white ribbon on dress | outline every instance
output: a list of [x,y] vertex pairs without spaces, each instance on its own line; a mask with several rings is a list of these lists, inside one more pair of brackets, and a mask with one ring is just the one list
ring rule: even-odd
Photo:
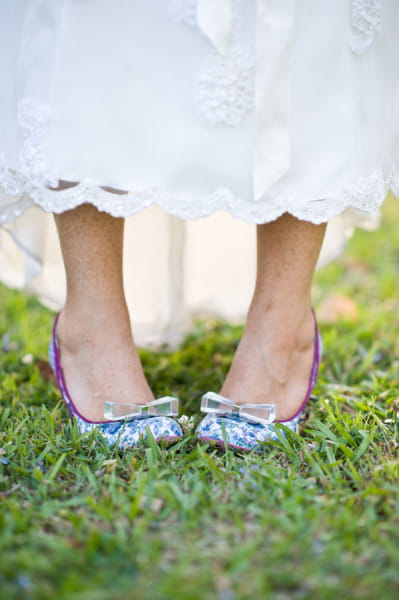
[[199,27],[204,34],[221,54],[225,53],[229,43],[232,20],[232,0],[197,0],[197,22]]
[[[260,198],[289,171],[291,163],[291,138],[290,131],[292,47],[296,0],[253,0],[256,4],[256,32],[254,31],[256,50],[256,155],[257,167],[255,171],[255,197]],[[225,55],[230,42],[232,25],[233,0],[197,0],[197,22],[200,29],[220,54]]]
[[256,50],[257,54],[256,79],[256,159],[257,167],[255,171],[255,198],[264,199],[270,189],[288,173],[291,167],[291,135],[292,77],[293,57],[292,53],[296,6],[297,0],[257,0]]

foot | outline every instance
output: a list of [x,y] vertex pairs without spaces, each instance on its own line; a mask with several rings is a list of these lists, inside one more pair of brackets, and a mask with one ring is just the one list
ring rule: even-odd
[[[66,308],[60,315],[57,330],[61,364],[70,395],[76,408],[85,419],[96,421],[104,421],[104,402],[108,401],[129,404],[144,404],[155,399],[145,378],[137,350],[134,343],[127,313],[123,307],[113,315],[97,312],[84,316],[70,313]],[[115,320],[115,314],[119,316]]]
[[234,357],[230,370],[220,393],[238,403],[271,403],[276,405],[276,420],[281,421],[291,419],[300,409],[306,397],[314,356],[315,323],[310,307],[298,315],[282,314],[280,310],[272,309],[262,314],[252,309],[249,314],[245,330]]

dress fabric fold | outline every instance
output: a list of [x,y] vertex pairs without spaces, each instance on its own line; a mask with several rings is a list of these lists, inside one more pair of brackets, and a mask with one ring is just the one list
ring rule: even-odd
[[[230,320],[243,319],[251,296],[255,267],[255,224],[273,221],[286,212],[314,223],[330,221],[320,263],[337,255],[355,226],[372,227],[378,220],[377,212],[390,188],[398,194],[399,127],[398,62],[399,3],[395,0],[169,0],[84,0],[1,0],[0,9],[0,275],[4,284],[29,290],[53,308],[61,306],[66,292],[61,258],[51,213],[60,213],[87,202],[116,217],[126,217],[125,280],[136,338],[141,345],[178,344],[192,315],[211,314]],[[60,182],[68,182],[66,189],[57,189]]]

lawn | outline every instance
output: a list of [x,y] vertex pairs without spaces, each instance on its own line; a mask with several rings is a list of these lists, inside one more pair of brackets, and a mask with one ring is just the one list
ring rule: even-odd
[[[0,287],[0,374],[0,599],[136,600],[341,599],[395,599],[399,597],[399,359],[399,208],[392,198],[385,204],[382,228],[372,233],[358,230],[341,258],[318,273],[314,286],[315,309],[326,315],[321,326],[325,349],[321,373],[300,436],[292,434],[273,445],[266,445],[262,454],[233,454],[198,445],[188,425],[185,439],[167,451],[154,443],[121,453],[110,450],[94,436],[81,438],[69,420],[49,372],[45,354],[53,315],[31,298]],[[173,353],[142,352],[146,373],[155,393],[180,395],[185,415],[196,414],[202,391],[219,388],[242,328],[209,321],[196,324],[180,350]],[[335,320],[331,304],[344,307],[342,319]],[[350,311],[341,297],[352,299]]]

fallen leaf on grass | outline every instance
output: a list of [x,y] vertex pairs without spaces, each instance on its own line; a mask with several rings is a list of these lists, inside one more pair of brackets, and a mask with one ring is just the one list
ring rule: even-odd
[[329,294],[318,308],[317,315],[319,323],[334,324],[340,320],[349,321],[358,321],[359,315],[358,307],[355,301],[348,297],[337,294]]
[[213,359],[214,363],[219,366],[222,365],[223,361],[223,355],[219,352],[218,352],[214,354]]
[[52,369],[48,361],[44,360],[45,359],[36,358],[35,360],[35,364],[36,364],[38,368],[42,378],[47,382],[51,381],[54,382],[55,380],[54,374]]

